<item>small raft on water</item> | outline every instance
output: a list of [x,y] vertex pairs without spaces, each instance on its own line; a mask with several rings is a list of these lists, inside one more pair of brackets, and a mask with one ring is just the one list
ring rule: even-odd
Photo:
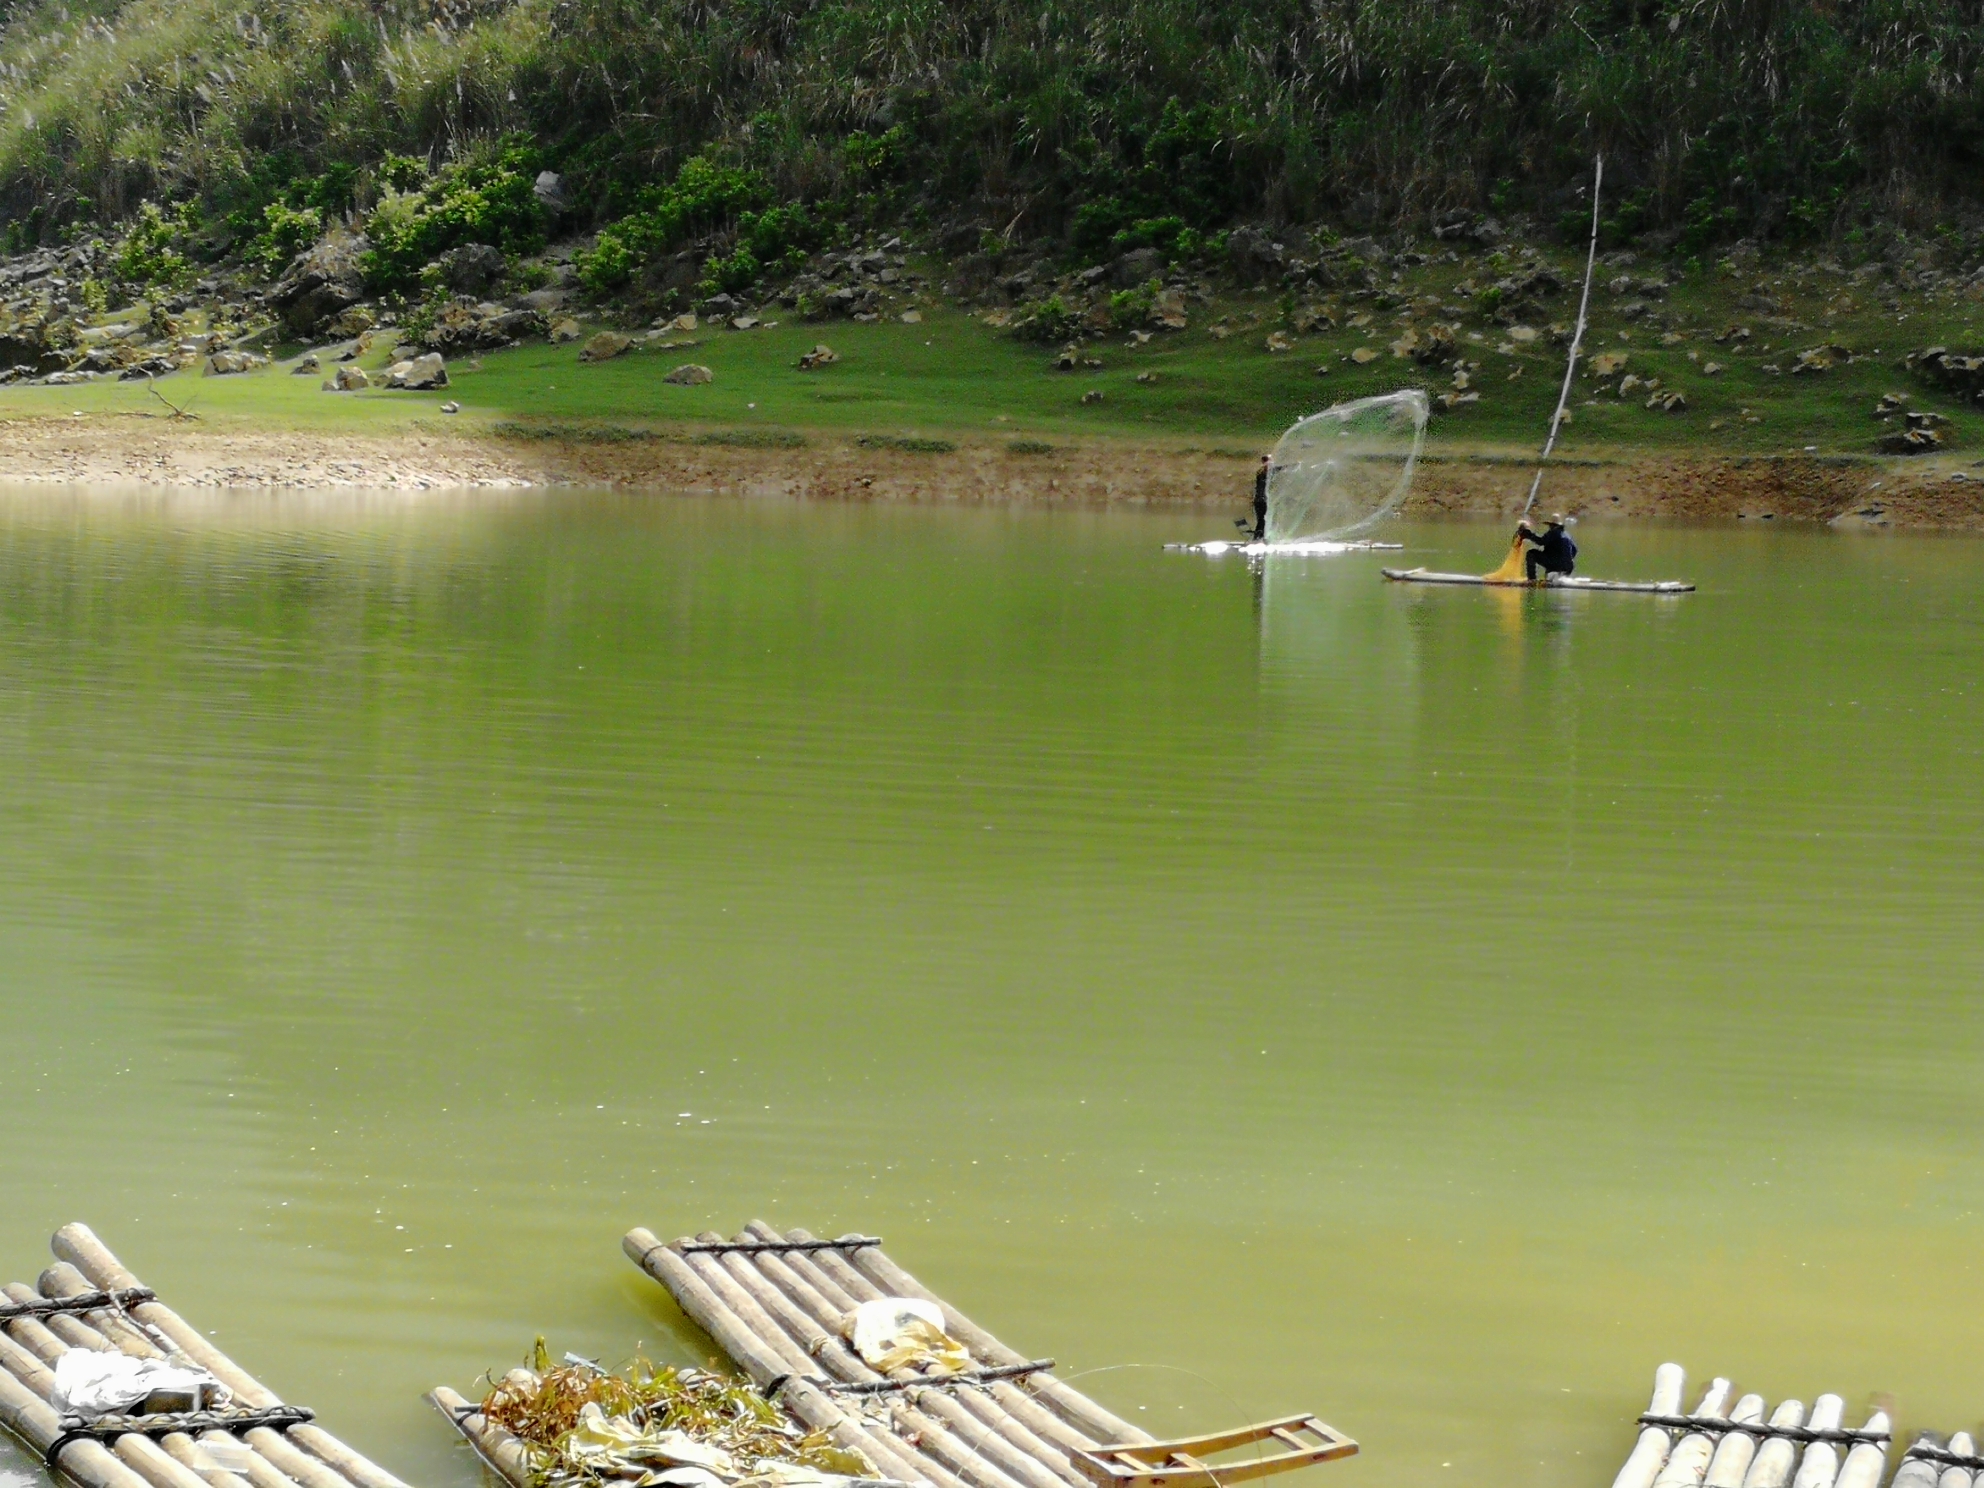
[[[646,1229],[631,1230],[622,1243],[629,1258],[665,1288],[769,1400],[809,1435],[866,1462],[881,1479],[931,1488],[1213,1488],[1356,1454],[1356,1442],[1306,1414],[1190,1440],[1158,1441],[1055,1378],[1050,1359],[1028,1359],[938,1299],[885,1255],[875,1237],[852,1235],[824,1241],[797,1230],[782,1234],[759,1222],[731,1241],[713,1233],[664,1243]],[[518,1438],[453,1392],[437,1389],[431,1398],[515,1488],[530,1483],[531,1458]],[[1265,1456],[1214,1462],[1204,1460],[1246,1447],[1267,1448]]]
[[50,1245],[58,1262],[42,1273],[35,1288],[13,1283],[0,1292],[0,1423],[31,1447],[48,1466],[87,1488],[208,1488],[235,1483],[244,1488],[407,1488],[401,1481],[313,1424],[310,1410],[286,1405],[140,1284],[83,1224],[59,1229]]
[[1547,575],[1537,584],[1523,578],[1503,578],[1498,576],[1434,571],[1422,568],[1404,570],[1385,568],[1380,571],[1386,579],[1400,582],[1513,588],[1567,590],[1577,592],[1622,592],[1656,594],[1676,594],[1694,592],[1696,585],[1685,581],[1624,581],[1600,580],[1574,576]]
[[[1859,1427],[1845,1427],[1843,1398],[1833,1393],[1817,1395],[1808,1412],[1804,1402],[1791,1398],[1770,1409],[1762,1395],[1744,1394],[1731,1405],[1732,1385],[1727,1378],[1712,1379],[1693,1410],[1682,1413],[1686,1375],[1679,1364],[1665,1363],[1657,1370],[1649,1409],[1638,1418],[1639,1435],[1612,1488],[1878,1488],[1883,1483],[1893,1436],[1888,1412],[1875,1408]],[[1984,1464],[1969,1433],[1959,1431],[1946,1440],[1924,1432],[1902,1454],[1888,1488],[1962,1488]]]

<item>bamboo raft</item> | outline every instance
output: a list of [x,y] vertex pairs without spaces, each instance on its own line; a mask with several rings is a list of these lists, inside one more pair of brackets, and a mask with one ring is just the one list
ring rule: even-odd
[[[868,1460],[886,1480],[934,1488],[1214,1488],[1357,1453],[1357,1443],[1310,1415],[1288,1417],[1192,1440],[1158,1441],[1055,1378],[1052,1359],[1028,1359],[941,1301],[883,1253],[878,1239],[859,1235],[823,1241],[799,1229],[782,1234],[758,1222],[732,1240],[710,1233],[663,1243],[646,1229],[633,1229],[622,1242],[628,1258],[661,1284],[753,1382],[800,1424]],[[957,1373],[875,1372],[840,1338],[841,1319],[861,1302],[903,1296],[940,1305],[948,1334],[968,1349],[970,1368]],[[529,1488],[529,1463],[522,1443],[445,1387],[429,1397],[512,1488]],[[1249,1447],[1265,1448],[1268,1455],[1215,1464],[1204,1459]]]
[[[58,1262],[41,1273],[35,1288],[13,1283],[0,1292],[0,1422],[52,1468],[87,1488],[406,1488],[405,1484],[320,1428],[306,1409],[287,1406],[142,1285],[84,1224],[74,1223],[57,1231],[50,1245]],[[60,1416],[51,1402],[55,1362],[74,1348],[180,1362],[202,1368],[228,1388],[233,1398],[225,1408],[177,1413],[99,1417]]]
[[[1720,1377],[1711,1381],[1691,1412],[1681,1413],[1686,1380],[1682,1367],[1668,1362],[1657,1370],[1649,1409],[1639,1417],[1640,1433],[1612,1488],[1881,1488],[1893,1437],[1887,1412],[1876,1408],[1859,1427],[1844,1427],[1844,1403],[1839,1395],[1821,1394],[1808,1410],[1800,1400],[1785,1400],[1769,1411],[1762,1396],[1747,1393],[1730,1405],[1731,1382]],[[1945,1442],[1924,1433],[1901,1456],[1889,1488],[1972,1488],[1973,1474],[1984,1465],[1969,1434],[1959,1432]]]

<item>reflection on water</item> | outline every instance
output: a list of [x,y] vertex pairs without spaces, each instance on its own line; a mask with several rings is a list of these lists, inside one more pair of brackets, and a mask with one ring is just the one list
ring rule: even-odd
[[472,499],[0,497],[1,1082],[16,1120],[0,1150],[0,1257],[26,1279],[58,1222],[83,1217],[226,1348],[416,1483],[475,1477],[417,1393],[514,1362],[543,1331],[556,1351],[694,1358],[708,1347],[618,1255],[624,1228],[861,1227],[1024,1351],[1056,1355],[1106,1402],[1165,1433],[1312,1407],[1366,1444],[1332,1475],[1395,1484],[1603,1482],[1621,1458],[1654,1363],[1673,1356],[1771,1395],[1893,1391],[1904,1426],[1974,1420],[1980,1021],[1981,627],[1971,540],[1592,529],[1580,536],[1591,571],[1699,581],[1683,600],[1385,586],[1379,561],[1492,567],[1505,534],[1471,526],[1409,528],[1409,552],[1263,565],[1161,553],[1209,520],[479,493]]

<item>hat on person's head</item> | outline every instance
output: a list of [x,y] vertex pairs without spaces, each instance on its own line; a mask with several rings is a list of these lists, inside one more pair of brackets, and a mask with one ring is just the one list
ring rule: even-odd
[[1548,519],[1547,525],[1555,527],[1565,525],[1566,519],[1562,513],[1552,513]]

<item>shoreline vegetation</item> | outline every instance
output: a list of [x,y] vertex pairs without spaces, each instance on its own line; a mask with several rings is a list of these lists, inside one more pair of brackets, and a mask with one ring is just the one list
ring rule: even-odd
[[915,26],[865,0],[723,13],[612,0],[25,1],[0,21],[0,411],[17,476],[233,484],[498,484],[572,479],[700,490],[763,486],[839,497],[1222,502],[1245,482],[1221,465],[1330,403],[1422,386],[1436,410],[1414,510],[1491,510],[1542,435],[1575,319],[1593,153],[1609,161],[1593,315],[1549,499],[1572,510],[1983,526],[1984,221],[1959,144],[1984,114],[1984,25],[1953,4],[1731,4],[1629,8],[1223,4],[1189,14],[1139,0],[1092,24],[1036,0],[942,7]]

